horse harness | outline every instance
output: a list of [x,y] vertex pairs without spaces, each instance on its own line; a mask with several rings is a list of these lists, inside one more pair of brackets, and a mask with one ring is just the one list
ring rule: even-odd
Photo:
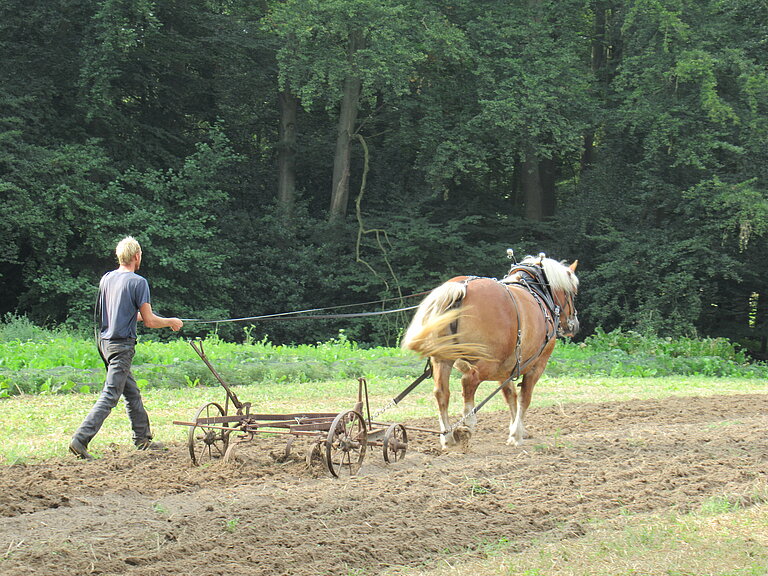
[[[516,313],[518,330],[515,348],[516,364],[508,378],[481,402],[475,406],[466,414],[459,419],[447,430],[440,435],[445,435],[451,433],[472,415],[477,413],[483,406],[512,381],[517,379],[530,364],[538,358],[549,343],[556,335],[555,319],[560,316],[560,307],[556,305],[545,273],[540,266],[519,264],[512,267],[506,277],[500,281],[493,279],[503,287],[512,300]],[[541,348],[528,360],[522,363],[521,346],[522,336],[520,326],[520,318],[519,307],[513,293],[509,288],[510,284],[520,285],[528,290],[539,305],[547,325],[547,332]],[[465,288],[471,281],[482,278],[477,276],[468,276],[462,282]],[[450,330],[455,335],[458,330],[458,319],[450,324]],[[508,278],[521,271],[523,276],[513,280]],[[462,304],[460,299],[448,309],[458,308]]]
[[[544,271],[540,266],[521,264],[515,264],[504,279],[496,282],[502,285],[512,301],[515,309],[518,329],[517,339],[515,348],[516,362],[510,376],[504,384],[517,379],[530,364],[538,358],[549,343],[556,335],[556,319],[560,314],[560,307],[555,303],[548,280]],[[529,292],[540,307],[547,328],[545,338],[539,350],[530,358],[523,362],[521,352],[522,335],[520,325],[520,316],[518,303],[513,293],[508,287],[513,284],[521,286]],[[480,277],[470,276],[463,281],[465,287],[472,281]],[[452,332],[456,333],[458,326],[456,321],[450,325]],[[511,280],[511,276],[518,274],[517,279]],[[461,302],[456,302],[453,307],[458,307]]]
[[[530,364],[540,357],[542,352],[556,335],[556,319],[560,314],[560,308],[555,304],[551,289],[545,273],[541,267],[533,265],[518,264],[511,268],[506,278],[499,282],[505,289],[512,301],[516,312],[518,330],[516,346],[516,364],[504,386],[510,381],[517,379]],[[509,286],[513,284],[525,288],[532,296],[539,306],[545,321],[546,331],[544,340],[539,350],[523,363],[521,355],[521,345],[522,335],[520,325],[520,316],[518,302]],[[511,280],[506,279],[521,272],[517,279]]]

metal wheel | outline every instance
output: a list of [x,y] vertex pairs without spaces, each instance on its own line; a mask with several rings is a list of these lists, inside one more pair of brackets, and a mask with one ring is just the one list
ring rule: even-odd
[[390,463],[395,462],[404,458],[407,450],[408,441],[406,428],[401,424],[391,424],[388,428],[384,436],[383,443],[383,455],[385,462]]
[[[227,452],[230,430],[225,430],[221,428],[229,428],[230,424],[226,423],[198,424],[191,427],[189,432],[188,447],[193,464],[199,466],[214,460],[222,459]],[[219,403],[211,402],[202,406],[196,414],[195,421],[203,420],[227,415]]]
[[365,455],[367,443],[367,428],[361,415],[353,410],[338,414],[330,427],[325,444],[325,450],[323,454],[324,461],[327,471],[334,477],[350,476],[356,474],[360,468]]

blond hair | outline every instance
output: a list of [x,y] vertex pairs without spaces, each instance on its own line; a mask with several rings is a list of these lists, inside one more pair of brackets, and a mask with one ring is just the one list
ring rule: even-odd
[[118,243],[115,251],[119,262],[122,265],[128,265],[133,259],[137,253],[141,252],[141,247],[136,239],[130,236],[127,236]]

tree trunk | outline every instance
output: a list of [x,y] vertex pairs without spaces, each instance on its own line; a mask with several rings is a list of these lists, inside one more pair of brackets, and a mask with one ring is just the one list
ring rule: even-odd
[[525,215],[528,220],[537,221],[542,221],[544,216],[543,203],[544,194],[539,169],[539,162],[531,147],[527,145],[525,153],[525,158],[522,163],[521,172],[521,181],[525,203]]
[[[349,197],[350,155],[351,142],[357,118],[362,83],[359,76],[350,74],[344,82],[337,133],[329,218],[331,222],[343,220],[346,215]],[[357,30],[350,33],[349,55],[350,61],[356,51],[363,47],[363,37],[362,32]]]
[[[536,154],[532,145],[527,143],[524,150],[525,158],[522,163],[521,174],[522,193],[525,199],[525,215],[528,220],[540,222],[554,214],[554,174],[553,170],[554,164],[552,160],[542,159]],[[531,19],[535,24],[534,30],[536,35],[545,33],[541,28],[544,11],[542,0],[528,0]]]
[[296,119],[298,100],[287,88],[279,94],[280,119],[279,126],[278,159],[278,203],[285,218],[289,220],[293,213],[295,195]]
[[[608,42],[606,26],[607,22],[606,13],[608,9],[604,0],[596,0],[594,4],[594,14],[591,47],[591,70],[597,82],[597,86],[604,90],[606,86],[608,75],[606,68],[606,55]],[[580,167],[582,171],[594,162],[594,144],[596,131],[592,129],[584,133],[584,146]],[[604,99],[601,94],[601,102]]]
[[556,210],[556,163],[554,159],[548,158],[544,158],[539,161],[539,175],[541,184],[542,196],[542,216],[544,220],[554,217]]

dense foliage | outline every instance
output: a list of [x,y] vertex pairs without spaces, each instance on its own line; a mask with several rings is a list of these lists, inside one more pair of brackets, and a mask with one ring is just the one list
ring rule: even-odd
[[[390,347],[362,347],[342,333],[326,341],[294,346],[277,345],[266,339],[255,341],[248,330],[242,343],[227,342],[214,335],[202,341],[206,353],[228,384],[299,383],[336,380],[349,381],[361,376],[381,381],[401,380],[410,384],[423,371],[425,362],[410,352]],[[605,333],[599,330],[581,343],[559,342],[548,364],[546,376],[675,377],[696,376],[768,380],[768,364],[749,362],[743,351],[724,338],[666,338],[619,331]],[[37,327],[26,318],[8,316],[0,324],[0,398],[21,394],[44,394],[98,391],[102,386],[104,367],[92,340],[59,328],[53,331]],[[133,370],[140,388],[178,388],[220,385],[186,341],[179,339],[164,343],[143,338],[138,344]]]
[[[580,314],[586,336],[599,327],[668,335],[726,336],[765,351],[768,312],[768,4],[758,0],[533,0],[527,1],[321,0],[106,0],[5,1],[0,10],[0,188],[4,216],[0,221],[0,311],[27,315],[36,322],[86,327],[99,276],[114,265],[113,246],[126,233],[141,240],[156,310],[183,317],[226,318],[364,302],[420,292],[457,273],[502,276],[505,248],[580,261]],[[252,334],[278,343],[328,340],[343,326],[355,341],[393,345],[405,318],[384,316],[377,320],[258,323]]]

